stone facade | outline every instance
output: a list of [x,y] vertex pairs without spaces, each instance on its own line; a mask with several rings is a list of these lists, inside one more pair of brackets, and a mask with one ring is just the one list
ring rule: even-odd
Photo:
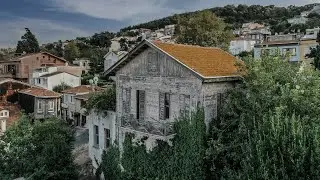
[[138,55],[117,71],[115,77],[117,92],[117,124],[119,128],[118,136],[120,144],[120,149],[126,133],[133,133],[138,137],[148,136],[148,140],[146,142],[147,148],[153,148],[156,139],[167,140],[171,138],[174,132],[172,130],[172,123],[182,115],[188,115],[199,107],[204,107],[205,113],[205,123],[207,124],[217,116],[217,110],[219,106],[222,94],[228,89],[234,87],[235,81],[215,81],[207,83],[188,68],[179,63],[171,57],[159,50],[149,47]]

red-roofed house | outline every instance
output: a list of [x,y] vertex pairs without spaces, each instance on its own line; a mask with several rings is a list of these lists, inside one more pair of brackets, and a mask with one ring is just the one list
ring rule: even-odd
[[230,54],[218,48],[205,47],[155,42],[144,40],[132,50],[124,57],[107,70],[104,74],[113,78],[110,78],[116,81],[117,95],[117,120],[120,127],[117,133],[118,141],[121,145],[127,132],[133,133],[138,137],[147,136],[146,147],[151,148],[156,139],[166,140],[173,135],[172,124],[177,118],[184,115],[189,115],[199,107],[203,107],[205,112],[205,122],[207,126],[211,120],[218,116],[222,101],[224,92],[229,89],[234,87],[241,77],[237,67],[239,60]]
[[26,113],[30,114],[30,113],[34,115],[35,119],[41,119],[51,117],[60,117],[60,112],[61,114],[60,107],[61,104],[60,100],[61,94],[43,88],[37,87],[33,87],[19,91],[19,103],[22,109],[24,109]]

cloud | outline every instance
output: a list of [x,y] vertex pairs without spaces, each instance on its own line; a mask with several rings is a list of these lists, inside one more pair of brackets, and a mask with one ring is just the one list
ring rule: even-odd
[[53,3],[51,5],[53,6],[50,10],[55,7],[58,10],[68,12],[86,14],[86,15],[98,18],[118,20],[120,21],[124,20],[133,19],[137,16],[141,17],[141,15],[148,15],[159,14],[159,12],[164,12],[160,14],[171,12],[174,11],[172,8],[163,6],[168,0],[159,1],[157,0],[66,0],[49,0]]
[[318,2],[320,0],[289,0],[285,1],[271,0],[268,1],[264,0],[226,0],[222,1],[218,0],[152,0],[49,0],[51,3],[47,10],[50,11],[61,11],[71,13],[75,13],[84,14],[88,16],[97,18],[106,19],[110,19],[120,21],[124,21],[130,24],[133,24],[155,19],[171,15],[175,13],[180,13],[188,11],[191,11],[219,6],[223,6],[229,4],[258,4],[265,5],[274,4],[282,6],[295,5],[301,5]]
[[40,44],[60,40],[64,40],[74,38],[78,36],[89,36],[91,33],[81,30],[80,30],[75,27],[73,27],[48,20],[29,18],[17,18],[13,19],[0,20],[1,25],[0,28],[0,47],[15,47],[17,42],[25,32],[24,28],[27,27],[31,29],[31,30],[36,36]]

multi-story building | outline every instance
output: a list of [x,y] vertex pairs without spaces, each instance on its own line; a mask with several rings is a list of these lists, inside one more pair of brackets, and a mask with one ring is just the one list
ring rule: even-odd
[[300,37],[295,34],[291,34],[287,35],[279,35],[267,36],[266,41],[259,44],[256,44],[254,48],[254,57],[255,59],[259,59],[264,55],[279,55],[284,57],[284,59],[288,59],[291,62],[299,62],[300,60],[300,43],[299,38]]
[[0,77],[5,78],[12,78],[26,82],[29,82],[29,76],[33,69],[45,66],[63,66],[67,65],[67,61],[64,59],[51,54],[46,52],[41,52],[39,53],[27,54],[16,58],[5,61],[0,61]]
[[[220,106],[221,106],[223,94],[227,89],[233,88],[240,79],[239,73],[236,64],[237,58],[218,48],[213,48],[155,42],[144,40],[131,51],[128,54],[127,58],[123,58],[105,72],[106,75],[111,76],[116,83],[117,99],[116,115],[117,121],[116,135],[121,149],[126,133],[134,133],[137,138],[142,137],[147,137],[146,144],[147,148],[152,148],[157,139],[166,140],[170,139],[174,133],[172,127],[172,123],[181,116],[187,115],[188,116],[199,107],[203,107],[205,114],[205,124],[208,125],[212,120],[218,116]],[[100,127],[95,127],[100,133]],[[111,138],[111,143],[115,140]],[[99,136],[98,132],[95,136]]]
[[72,73],[74,72],[73,67],[65,68],[64,69],[65,66],[61,67],[63,68],[57,67],[44,67],[38,68],[36,69],[32,72],[30,80],[30,84],[44,88],[49,90],[53,90],[53,88],[59,85],[64,84],[69,86],[74,87],[81,85],[81,77]]

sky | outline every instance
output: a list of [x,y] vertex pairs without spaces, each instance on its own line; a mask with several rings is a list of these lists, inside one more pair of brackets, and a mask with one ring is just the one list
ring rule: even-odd
[[283,1],[275,0],[2,0],[0,8],[0,47],[15,47],[16,43],[25,32],[24,28],[27,27],[34,33],[41,44],[61,40],[71,39],[82,36],[90,36],[97,32],[106,31],[111,31],[116,32],[120,29],[129,25],[132,25],[179,13],[207,8],[222,6],[229,4],[246,4],[250,5],[255,4],[265,5],[274,4],[280,6],[297,5],[302,5],[314,3],[318,3],[320,0],[287,0]]

